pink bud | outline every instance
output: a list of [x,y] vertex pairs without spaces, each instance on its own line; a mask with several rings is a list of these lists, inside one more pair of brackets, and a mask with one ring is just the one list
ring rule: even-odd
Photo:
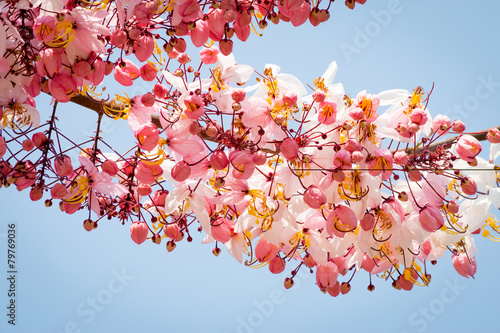
[[78,77],[84,77],[88,75],[91,71],[92,69],[90,64],[86,61],[82,61],[84,60],[76,62],[73,66],[73,74]]
[[189,178],[189,177],[191,173],[191,168],[188,163],[183,160],[182,160],[173,167],[171,171],[171,175],[173,179],[179,182],[181,182]]
[[156,101],[155,96],[151,93],[147,93],[143,95],[142,95],[140,100],[143,105],[147,107],[152,107],[155,103]]
[[345,150],[351,153],[355,152],[356,151],[362,151],[363,146],[362,145],[359,141],[353,139],[349,139],[345,144],[344,149],[345,147]]
[[459,206],[456,201],[453,200],[447,203],[447,209],[450,213],[454,214],[458,213],[459,209]]
[[152,64],[151,63],[147,63],[142,66],[141,65],[140,72],[141,78],[145,81],[152,81],[156,79],[158,71],[156,67]]
[[133,84],[133,80],[139,77],[141,73],[140,69],[128,59],[121,59],[117,64],[114,69],[114,77],[117,82],[124,86],[130,86]]
[[41,187],[35,186],[36,187],[32,187],[31,191],[30,189],[30,195],[29,193],[30,198],[32,201],[36,201],[40,200],[43,196],[43,190]]
[[474,161],[475,157],[481,152],[482,148],[480,143],[477,139],[470,135],[461,135],[457,141],[456,145],[456,149],[459,157],[467,162],[471,162]]
[[280,150],[283,156],[289,161],[294,159],[298,156],[299,148],[297,144],[293,138],[287,137],[287,138],[283,140],[280,146]]
[[112,32],[110,40],[111,44],[120,48],[125,44],[128,39],[126,32],[120,29],[114,31]]
[[310,185],[303,195],[303,199],[306,204],[310,207],[314,209],[319,209],[322,205],[326,204],[326,196],[322,189],[315,185]]
[[63,206],[62,206],[65,213],[70,214],[72,214],[79,210],[81,206],[81,203],[71,203],[63,202]]
[[427,115],[424,110],[416,108],[417,109],[412,110],[410,114],[410,119],[412,123],[415,123],[421,126],[427,123],[428,119]]
[[166,94],[167,94],[168,90],[165,86],[157,82],[153,88],[153,93],[156,97],[161,98],[165,98]]
[[191,57],[187,54],[186,53],[182,53],[178,55],[177,60],[180,64],[186,64],[190,62],[191,61]]
[[255,255],[258,261],[261,262],[267,262],[271,261],[271,259],[275,258],[279,251],[279,248],[275,245],[271,243],[270,243],[263,237],[261,237],[255,248]]
[[453,131],[457,133],[461,133],[465,131],[466,127],[464,123],[463,122],[459,120],[455,120],[452,125],[452,127]]
[[143,150],[151,151],[158,145],[159,137],[159,131],[156,125],[152,123],[147,123],[143,125],[134,133],[138,142],[138,146]]
[[224,39],[219,42],[219,47],[220,51],[223,55],[227,56],[232,53],[233,47],[233,41],[229,39]]
[[145,222],[139,221],[135,221],[137,222],[133,222],[130,228],[130,234],[132,239],[135,243],[139,244],[143,243],[146,239],[149,232],[149,230],[148,226]]
[[0,160],[3,157],[7,150],[7,146],[5,140],[1,135],[0,138]]
[[114,176],[118,173],[119,169],[117,163],[114,161],[110,160],[106,160],[101,164],[102,171],[110,175],[110,176]]
[[243,89],[235,89],[232,93],[231,95],[232,99],[236,102],[240,102],[244,100],[245,99],[246,93]]
[[272,274],[278,274],[284,271],[286,264],[283,258],[282,258],[278,255],[276,255],[269,263],[269,269]]
[[152,189],[150,185],[148,184],[144,184],[142,183],[138,185],[137,189],[137,193],[141,196],[147,196],[151,194],[152,193]]
[[408,162],[409,158],[405,151],[396,151],[398,152],[394,153],[393,160],[397,165],[404,165]]
[[321,103],[325,100],[326,96],[326,93],[324,91],[320,90],[315,90],[312,96],[314,102]]
[[332,261],[328,261],[326,265],[318,265],[316,272],[316,281],[318,286],[321,290],[325,292],[328,288],[332,288],[337,282],[338,274],[338,267]]
[[179,38],[175,41],[177,42],[174,44],[175,51],[176,50],[181,53],[186,51],[187,45],[184,39],[183,38]]
[[22,144],[23,150],[28,151],[28,152],[34,149],[34,145],[35,146],[32,140],[28,139],[25,139]]
[[364,157],[361,151],[356,151],[351,154],[351,156],[352,162],[357,163],[361,162],[364,158]]
[[361,227],[364,231],[368,231],[372,230],[375,224],[375,219],[372,213],[365,213],[364,217],[360,220],[360,225]]
[[182,234],[178,225],[176,224],[168,224],[164,226],[163,230],[165,235],[169,238],[173,239],[174,241],[178,241]]
[[441,228],[444,224],[444,220],[442,215],[440,211],[436,207],[426,204],[419,214],[419,221],[423,229],[429,232],[434,232]]
[[442,115],[437,115],[434,119],[432,123],[432,127],[433,131],[438,133],[439,134],[446,132],[450,129],[451,125],[451,121],[450,121],[449,117]]
[[137,180],[141,183],[150,184],[152,183],[163,174],[163,169],[158,165],[153,165],[147,164],[142,161],[140,161],[137,165],[134,171],[134,174]]
[[57,156],[54,160],[54,167],[56,174],[57,174],[62,177],[68,177],[72,175],[73,173],[73,169],[70,157],[66,155],[60,155],[62,156]]
[[355,121],[358,121],[363,119],[364,117],[364,112],[361,108],[357,107],[351,107],[348,112],[349,116]]
[[165,206],[166,198],[169,193],[169,191],[167,190],[157,190],[153,195],[152,200],[153,204],[160,207],[164,207]]
[[469,177],[463,177],[461,181],[461,188],[464,194],[469,195],[475,195],[477,191],[477,185],[473,178]]
[[135,54],[137,58],[140,62],[143,62],[147,60],[152,54],[154,50],[154,42],[152,37],[147,35],[143,35],[136,40],[134,44],[134,48]]
[[200,47],[204,45],[208,39],[210,35],[210,29],[206,21],[202,20],[197,20],[194,29],[193,29],[188,33],[190,34],[193,45],[197,47]]
[[303,259],[303,261],[306,266],[310,268],[314,267],[317,264],[313,257],[309,254],[306,254]]
[[213,238],[218,241],[222,243],[226,243],[230,240],[234,230],[234,224],[231,220],[224,218],[218,218],[218,219],[211,223],[211,233]]
[[497,128],[493,128],[489,130],[486,136],[487,140],[491,143],[500,143],[500,130]]
[[56,183],[52,188],[50,192],[53,199],[62,199],[67,195],[67,191],[66,187],[62,184],[58,183]]
[[229,162],[227,156],[225,152],[219,149],[215,151],[214,151],[210,158],[210,165],[216,170],[222,170],[227,167]]
[[330,287],[326,290],[330,296],[335,297],[337,297],[340,293],[341,290],[339,282],[337,281],[333,287]]
[[468,256],[464,253],[460,253],[457,255],[453,255],[452,259],[452,263],[457,272],[464,277],[468,278],[470,276],[474,276],[477,270],[477,265],[474,257],[470,257]]

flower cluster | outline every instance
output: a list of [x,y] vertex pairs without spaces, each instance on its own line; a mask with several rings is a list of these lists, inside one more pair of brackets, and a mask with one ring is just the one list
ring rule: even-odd
[[[283,282],[288,289],[300,268],[315,271],[318,288],[333,296],[349,292],[351,279],[361,269],[391,282],[396,289],[411,290],[414,285],[426,285],[431,281],[426,267],[449,252],[458,273],[466,277],[476,274],[474,233],[499,241],[500,225],[489,213],[493,206],[500,208],[499,169],[494,163],[499,154],[500,132],[497,127],[481,133],[466,133],[463,122],[440,115],[432,118],[427,107],[430,95],[418,86],[413,91],[393,90],[372,94],[362,91],[352,98],[334,78],[338,67],[333,62],[309,92],[295,76],[280,73],[279,66],[268,66],[260,75],[250,66],[237,64],[231,52],[233,35],[244,41],[248,38],[254,19],[262,30],[268,22],[290,21],[295,27],[309,20],[314,26],[327,19],[330,14],[307,1],[198,2],[194,1],[107,1],[93,2],[32,0],[3,4],[0,10],[0,97],[0,179],[3,186],[29,190],[33,202],[48,196],[47,207],[57,201],[63,212],[89,211],[82,227],[91,232],[102,220],[115,218],[130,226],[130,236],[137,245],[149,240],[172,251],[183,239],[191,243],[193,231],[204,233],[203,243],[213,243],[213,254],[218,255],[223,245],[237,261],[249,266],[266,266],[276,275],[292,264],[291,274]],[[96,136],[77,144],[58,128],[56,115],[60,104],[73,101],[98,111]],[[95,87],[109,74],[122,86],[131,86],[139,79],[155,83],[151,92],[131,98],[117,95],[111,100],[98,100]],[[102,118],[126,119],[131,129],[131,149],[122,154],[109,145],[99,131]],[[34,98],[43,90],[54,98],[53,112],[46,123],[41,124]],[[200,47],[200,65],[194,68],[183,36],[189,35],[194,46]],[[492,144],[489,162],[479,157],[482,136]],[[79,152],[78,160],[69,158],[70,150]],[[354,8],[355,1],[345,1],[348,8]],[[369,291],[375,289],[370,279]]]

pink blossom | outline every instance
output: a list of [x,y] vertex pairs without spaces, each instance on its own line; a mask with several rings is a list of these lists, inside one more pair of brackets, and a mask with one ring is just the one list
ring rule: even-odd
[[351,155],[348,151],[341,149],[335,153],[333,160],[333,165],[337,168],[346,169],[350,169],[352,166]]
[[310,185],[305,192],[303,196],[303,199],[306,204],[310,207],[314,209],[318,209],[327,202],[326,196],[322,189],[319,187],[315,185]]
[[151,194],[152,193],[152,189],[150,185],[142,183],[137,186],[137,193],[141,196],[147,196]]
[[148,224],[142,221],[136,221],[134,222],[133,222],[130,228],[130,234],[132,239],[135,243],[139,244],[143,243],[146,239],[149,232]]
[[489,130],[486,136],[487,140],[491,143],[500,143],[500,130],[497,128],[493,128]]
[[43,148],[48,141],[48,140],[45,134],[41,132],[37,132],[33,134],[32,139],[33,142],[37,148]]
[[62,184],[58,183],[56,183],[52,188],[50,192],[53,199],[62,199],[67,195],[67,191],[66,187]]
[[477,270],[477,266],[476,262],[475,257],[471,256],[470,258],[466,253],[460,253],[457,255],[453,255],[452,259],[452,263],[457,272],[462,276],[467,278],[471,275],[473,277]]
[[481,144],[476,138],[470,135],[461,135],[457,141],[456,145],[456,149],[459,157],[467,162],[471,162],[474,161],[475,157],[480,153],[482,149]]
[[408,162],[409,158],[405,151],[398,151],[394,153],[394,163],[395,163],[402,166],[406,164]]
[[440,210],[433,206],[428,204],[423,207],[420,211],[419,216],[419,220],[421,225],[424,230],[430,232],[434,232],[439,229],[444,225],[444,220]]
[[296,158],[299,152],[299,148],[295,140],[289,137],[287,137],[287,138],[283,140],[280,146],[280,150],[282,155],[288,160],[290,161]]
[[36,65],[37,73],[42,77],[48,76],[53,77],[61,69],[62,63],[61,53],[57,50],[50,48],[42,50],[39,54],[40,60],[36,61]]
[[116,81],[125,86],[131,86],[134,80],[139,77],[141,73],[139,68],[135,65],[128,59],[121,59],[121,61],[116,64],[114,70],[114,77]]
[[114,176],[118,173],[119,169],[118,166],[116,162],[112,160],[106,160],[102,163],[101,167],[102,171],[110,175],[110,176]]
[[315,90],[313,94],[312,95],[313,101],[318,103],[322,103],[325,99],[326,97],[326,93],[324,91],[320,90]]
[[319,122],[326,125],[330,125],[336,121],[337,109],[337,105],[335,102],[331,101],[324,101],[319,104],[318,119]]
[[64,103],[69,102],[71,98],[76,94],[77,90],[77,85],[73,78],[62,74],[58,74],[53,77],[53,79],[49,80],[49,86],[51,95],[60,102]]
[[66,155],[60,155],[62,156],[57,156],[54,160],[54,168],[57,174],[62,177],[68,177],[72,175],[74,171],[72,166],[71,159]]
[[178,225],[176,224],[166,224],[163,229],[165,236],[174,240],[175,241],[179,241],[182,237],[182,233]]
[[317,265],[316,274],[316,282],[319,288],[324,292],[326,292],[328,288],[334,287],[337,282],[338,274],[339,274],[337,265],[331,261],[328,261],[326,265]]
[[279,249],[277,246],[273,244],[268,242],[265,237],[261,237],[255,248],[255,255],[256,257],[259,262],[268,262],[272,259],[276,257],[279,251]]
[[272,274],[278,274],[284,271],[286,264],[286,263],[283,258],[282,258],[278,255],[277,254],[274,258],[269,261],[269,269]]
[[163,169],[158,165],[154,165],[148,164],[142,161],[140,161],[134,171],[135,176],[139,182],[147,184],[151,184],[152,183],[163,174]]
[[145,81],[151,81],[155,80],[157,76],[158,70],[154,65],[149,62],[140,67],[141,78]]
[[410,118],[411,122],[415,123],[421,126],[427,123],[428,119],[428,117],[425,111],[421,109],[417,108],[415,109],[413,109],[410,114]]
[[141,62],[143,62],[147,60],[153,53],[154,49],[154,42],[152,37],[148,35],[143,35],[136,40],[134,44],[134,49],[136,58]]
[[455,120],[452,125],[452,129],[457,133],[461,133],[465,131],[466,127],[464,123],[463,122],[459,120]]
[[437,115],[434,119],[432,123],[432,127],[433,131],[439,133],[437,134],[442,134],[448,131],[451,127],[451,123],[450,118],[444,115]]
[[210,165],[216,170],[222,170],[228,166],[229,162],[229,161],[226,154],[223,150],[219,149],[214,151],[210,158]]
[[174,165],[174,166],[171,171],[171,175],[173,179],[179,182],[181,182],[189,178],[189,177],[191,173],[191,168],[187,162],[185,161],[181,161]]
[[342,238],[344,237],[346,232],[352,231],[357,227],[358,223],[356,216],[352,210],[348,207],[343,205],[339,205],[333,209],[331,213],[328,215],[326,227],[327,233],[330,235],[335,235]]
[[379,148],[373,152],[374,157],[370,163],[368,164],[369,170],[370,175],[375,176],[379,176],[382,172],[382,179],[385,180],[390,178],[392,174],[393,161],[393,157],[391,151],[383,148]]
[[140,99],[142,104],[146,107],[153,107],[156,101],[155,96],[151,93],[147,93],[143,95],[142,95]]
[[138,146],[143,150],[152,151],[158,145],[159,137],[159,131],[156,125],[152,123],[148,123],[143,125],[136,131],[134,133],[138,142]]
[[189,119],[197,119],[201,117],[204,113],[204,103],[203,98],[199,95],[193,94],[195,95],[189,95],[184,101],[186,108],[185,112],[184,112]]
[[127,42],[128,38],[126,32],[121,29],[115,29],[111,35],[110,40],[111,44],[120,48],[122,48],[125,43]]
[[43,189],[40,187],[36,186],[31,188],[29,196],[30,196],[30,200],[35,201],[36,201],[40,200],[43,196]]
[[238,103],[244,100],[246,96],[246,92],[242,89],[235,89],[231,94],[232,99],[236,102]]
[[224,218],[219,218],[212,223],[211,224],[211,233],[213,238],[218,241],[222,243],[226,243],[230,240],[232,235],[233,235],[234,229],[234,222],[228,219]]
[[464,194],[469,195],[475,195],[477,191],[477,185],[473,178],[469,177],[463,177],[461,181],[461,188]]
[[166,95],[168,91],[167,87],[157,82],[153,88],[153,94],[158,98],[165,98]]
[[203,46],[206,42],[208,39],[210,35],[210,29],[207,22],[203,20],[197,20],[195,24],[195,27],[190,32],[191,39],[194,46],[199,47]]
[[33,32],[35,33],[35,37],[37,40],[45,42],[45,43],[52,42],[54,39],[56,31],[56,22],[54,17],[50,15],[41,15],[36,18],[33,28]]

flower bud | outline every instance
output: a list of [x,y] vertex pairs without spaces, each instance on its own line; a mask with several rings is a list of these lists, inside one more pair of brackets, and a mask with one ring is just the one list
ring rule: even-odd
[[491,143],[500,143],[500,130],[497,128],[493,128],[489,130],[486,136],[487,140]]
[[255,248],[255,255],[258,261],[261,262],[268,262],[275,258],[279,251],[279,248],[275,245],[267,241],[265,237],[261,237]]
[[68,177],[72,175],[74,171],[72,165],[70,157],[66,155],[60,155],[62,156],[57,156],[54,160],[54,167],[56,174],[62,177]]
[[132,239],[135,243],[139,244],[143,243],[146,239],[149,231],[148,225],[144,222],[140,221],[136,221],[134,222],[133,222],[130,228],[130,234]]
[[23,150],[27,151],[27,152],[31,151],[34,147],[35,146],[32,140],[29,139],[25,139],[22,144]]
[[466,255],[468,254],[462,253],[457,254],[459,255],[453,255],[452,262],[453,265],[457,272],[464,277],[468,278],[469,276],[473,277],[477,270],[477,265],[474,257],[470,257]]
[[419,221],[423,229],[429,232],[434,232],[441,228],[444,224],[444,220],[442,215],[438,208],[435,207],[428,204],[426,204],[419,214]]
[[43,196],[43,190],[42,188],[38,186],[34,186],[30,191],[30,195],[29,193],[30,198],[32,201],[36,201],[40,200]]
[[452,127],[453,131],[457,133],[461,133],[465,131],[466,127],[464,123],[463,122],[459,120],[455,120],[452,125]]
[[283,258],[282,258],[278,255],[276,255],[269,263],[269,269],[272,274],[278,274],[284,271],[286,264]]
[[446,206],[448,211],[453,214],[454,214],[458,213],[459,209],[459,206],[456,201],[452,200],[453,201],[448,202]]
[[456,145],[456,149],[459,157],[467,162],[471,162],[474,161],[475,157],[481,152],[482,148],[480,142],[474,137],[470,135],[461,135],[457,141]]
[[322,205],[326,204],[326,196],[322,189],[315,185],[310,185],[303,195],[303,199],[304,201],[310,208],[317,209],[321,208]]
[[291,289],[289,288],[293,287],[294,283],[293,279],[288,277],[287,277],[284,282],[284,287],[287,289]]
[[216,170],[222,170],[227,167],[229,162],[227,156],[225,152],[219,149],[215,151],[214,151],[210,158],[210,165]]
[[32,139],[33,142],[36,147],[40,149],[44,147],[48,142],[48,140],[44,133],[40,132],[36,132],[38,133],[33,134]]
[[289,161],[294,159],[298,156],[299,148],[297,144],[293,138],[287,137],[287,138],[283,140],[280,146],[280,150],[283,156]]
[[231,220],[224,218],[218,218],[218,219],[214,221],[211,225],[211,229],[212,237],[216,240],[222,243],[226,243],[230,240],[234,230],[234,224]]
[[147,196],[151,194],[152,193],[152,189],[150,185],[148,184],[144,184],[142,183],[138,185],[137,189],[137,193],[141,196]]
[[62,184],[58,183],[56,183],[52,188],[50,192],[53,199],[62,199],[67,195],[67,191],[66,187]]
[[375,224],[375,219],[373,215],[373,214],[367,212],[364,216],[359,222],[361,227],[364,231],[368,231],[372,230]]
[[461,188],[464,194],[468,195],[472,195],[476,194],[477,190],[477,185],[473,178],[469,177],[463,177],[461,181]]
[[114,176],[117,174],[119,170],[118,166],[116,162],[111,160],[107,160],[103,162],[101,166],[102,171],[110,175],[110,176]]

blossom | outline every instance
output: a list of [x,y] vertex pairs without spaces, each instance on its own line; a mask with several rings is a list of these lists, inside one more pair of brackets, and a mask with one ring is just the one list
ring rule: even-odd
[[456,150],[460,158],[468,162],[472,162],[477,155],[481,152],[482,148],[480,143],[477,139],[470,135],[461,135],[457,141],[456,146]]

